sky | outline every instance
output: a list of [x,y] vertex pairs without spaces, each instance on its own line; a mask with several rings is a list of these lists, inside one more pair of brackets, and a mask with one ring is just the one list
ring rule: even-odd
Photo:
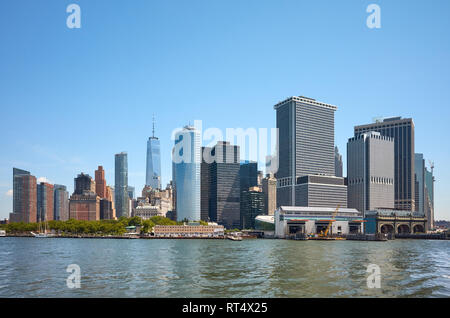
[[[146,142],[152,131],[152,114],[156,120],[156,134],[161,140],[162,184],[171,180],[172,130],[201,119],[203,128],[275,128],[274,104],[291,96],[307,96],[339,107],[335,115],[335,142],[346,160],[346,145],[355,125],[370,123],[376,117],[400,116],[415,119],[415,150],[435,163],[435,219],[450,219],[449,129],[450,71],[450,2],[446,0],[424,1],[371,1],[231,0],[116,0],[13,0],[0,3],[0,205],[0,218],[7,218],[12,209],[12,167],[25,169],[42,180],[67,185],[71,193],[75,176],[82,172],[92,175],[99,164],[104,166],[108,184],[114,185],[114,154],[127,151],[129,164],[129,183],[139,194],[145,182]],[[381,29],[371,29],[366,26],[367,6],[373,3],[381,7]],[[81,9],[81,29],[69,29],[66,24],[68,4],[77,3]]]

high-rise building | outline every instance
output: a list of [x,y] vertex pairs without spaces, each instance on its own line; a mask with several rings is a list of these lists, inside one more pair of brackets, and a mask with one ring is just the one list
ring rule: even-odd
[[54,219],[56,220],[67,221],[69,218],[69,194],[68,194],[66,186],[62,185],[59,185],[55,184],[54,187]]
[[129,199],[132,200],[135,198],[135,188],[131,186],[128,186],[127,190],[128,192]]
[[122,216],[128,217],[130,216],[129,207],[128,182],[128,169],[127,152],[122,152],[115,155],[115,188],[114,186],[115,194],[115,201],[116,215],[118,219]]
[[200,176],[201,162],[201,148],[200,133],[194,126],[186,126],[175,134],[175,145],[173,151],[173,170],[174,188],[176,197],[175,201],[176,205],[176,217],[178,221],[188,220],[191,221],[197,221],[201,219],[200,206],[200,196],[201,180]]
[[240,197],[241,195],[240,204],[240,227],[243,227],[245,206],[246,204],[245,199],[244,192],[248,191],[250,187],[258,187],[258,175],[259,175],[258,171],[257,162],[245,160],[240,163],[239,177],[240,179]]
[[155,133],[154,122],[153,123],[153,130],[152,137],[149,138],[147,142],[147,151],[146,174],[146,185],[151,187],[155,189],[161,189],[161,173],[160,150],[160,143],[159,138],[155,137]]
[[37,185],[35,176],[30,175],[30,172],[21,169],[13,168],[13,213],[10,214],[10,222],[18,222],[33,223],[37,221]]
[[435,228],[434,217],[434,185],[435,179],[433,175],[434,164],[432,163],[430,169],[431,167],[431,171],[429,171],[426,167],[425,170],[425,206],[425,215],[427,219],[427,230],[432,230]]
[[414,166],[415,172],[414,170],[415,190],[415,211],[421,214],[425,214],[425,208],[426,204],[425,199],[425,170],[426,172],[425,162],[423,154],[417,153],[414,155],[415,161]]
[[84,191],[96,192],[96,184],[94,180],[88,174],[80,173],[74,180],[74,194],[79,194],[79,195],[83,194]]
[[209,212],[210,188],[210,170],[211,162],[207,162],[205,159],[205,155],[206,157],[211,156],[212,147],[202,147],[202,151],[201,174],[201,220],[206,221],[210,220]]
[[262,181],[262,191],[264,195],[264,214],[267,215],[274,215],[274,213],[277,207],[276,192],[276,185],[277,183],[275,178],[274,178],[273,174],[268,174]]
[[383,136],[377,132],[368,132],[349,139],[347,146],[347,161],[348,207],[356,209],[362,213],[378,209],[394,209],[394,141],[392,137]]
[[112,217],[111,219],[116,219],[115,199],[115,194],[114,189],[115,188],[108,186],[106,188],[106,198],[110,203],[111,201]]
[[98,166],[98,168],[95,172],[95,177],[96,191],[95,191],[100,198],[106,198],[106,188],[107,186],[105,176],[105,172],[102,166]]
[[335,176],[338,177],[343,177],[343,165],[342,156],[339,152],[339,150],[337,146],[335,148]]
[[339,206],[341,208],[347,208],[347,187],[345,184],[345,179],[340,177],[321,175],[305,175],[307,176],[298,177],[296,182],[295,191],[295,198],[296,206],[303,207],[328,207],[335,208]]
[[69,203],[69,218],[77,220],[100,220],[100,198],[95,192],[91,191],[86,191],[82,194],[78,194],[74,193],[70,198]]
[[210,220],[228,228],[240,228],[240,146],[231,145],[229,142],[219,141],[211,150],[211,154],[214,160],[210,165],[210,170],[209,174],[210,180],[209,203],[209,214]]
[[395,204],[396,210],[402,210],[415,211],[415,201],[414,158],[414,141],[415,137],[414,130],[414,124],[411,118],[402,119],[401,117],[386,118],[382,121],[378,120],[374,123],[365,125],[355,126],[354,131],[355,137],[367,132],[373,131],[377,131],[383,136],[394,138],[394,155],[395,167],[394,174]]
[[255,218],[259,215],[265,214],[264,198],[264,194],[259,186],[255,187],[251,187],[245,191],[241,192],[242,198],[242,202],[243,202],[241,214],[242,218],[242,223],[241,227],[244,229],[255,229]]
[[277,126],[279,133],[279,167],[275,176],[278,182],[277,189],[277,205],[292,206],[298,205],[296,201],[296,185],[297,177],[320,174],[331,176],[335,176],[334,157],[334,115],[337,108],[336,106],[317,101],[306,97],[301,96],[299,97],[291,97],[275,105]]
[[37,185],[37,221],[40,222],[54,220],[54,186],[48,183],[42,182]]

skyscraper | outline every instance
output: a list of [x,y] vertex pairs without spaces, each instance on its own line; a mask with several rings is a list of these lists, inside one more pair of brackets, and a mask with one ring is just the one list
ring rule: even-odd
[[37,221],[40,222],[54,220],[54,186],[48,183],[42,182],[37,185],[37,210],[38,214],[37,217]]
[[239,171],[240,187],[240,225],[241,229],[244,225],[246,219],[245,215],[245,207],[248,205],[246,201],[247,196],[243,194],[248,191],[250,187],[258,187],[258,171],[257,162],[245,160],[240,163]]
[[337,146],[335,148],[335,176],[338,177],[343,177],[343,165],[342,156],[339,152],[339,150]]
[[206,221],[210,220],[209,209],[210,209],[209,205],[210,195],[210,170],[211,162],[207,162],[205,159],[205,153],[207,156],[211,156],[212,147],[202,147],[202,153],[201,151],[202,156],[201,169],[201,220]]
[[431,171],[429,171],[426,167],[425,170],[425,206],[425,213],[427,220],[427,230],[431,230],[435,228],[434,219],[434,185],[435,179],[433,175],[434,164],[432,162],[431,165]]
[[348,204],[348,208],[354,208],[363,213],[370,210],[381,209],[394,209],[394,142],[393,138],[384,136],[377,132],[368,132],[349,139],[347,146]]
[[377,121],[371,124],[356,126],[354,128],[355,138],[366,132],[373,131],[377,131],[383,136],[394,138],[394,148],[395,170],[394,178],[395,198],[395,209],[402,210],[415,211],[415,204],[414,155],[415,152],[414,147],[414,124],[411,118],[402,119],[401,117],[395,117],[391,118],[387,118],[382,121]]
[[268,174],[262,181],[262,191],[264,195],[264,214],[267,215],[274,215],[274,213],[277,207],[276,192],[276,186],[277,182],[273,175],[274,174]]
[[230,145],[229,142],[219,141],[212,149],[211,154],[214,160],[210,165],[209,179],[210,177],[209,212],[210,220],[228,228],[239,228],[241,223],[240,218],[240,177],[239,173],[240,169],[240,146]]
[[106,190],[107,184],[106,186],[105,172],[102,166],[98,166],[98,168],[95,172],[95,177],[96,191],[95,191],[100,198],[106,198]]
[[414,166],[415,172],[414,170],[415,190],[415,211],[421,214],[425,214],[425,173],[426,169],[425,166],[425,162],[423,154],[416,153],[414,156],[415,160]]
[[277,189],[277,205],[296,206],[296,189],[297,178],[302,176],[320,174],[331,176],[335,176],[334,157],[334,114],[337,109],[336,106],[320,102],[310,98],[301,96],[299,97],[291,97],[275,105],[277,127],[279,131],[279,168],[275,176],[278,182]]
[[259,215],[263,215],[265,210],[264,203],[264,195],[260,187],[256,186],[255,187],[251,187],[245,191],[241,193],[242,197],[241,198],[243,203],[242,205],[242,209],[241,213],[242,219],[241,221],[242,223],[241,227],[244,229],[255,229],[255,218]]
[[88,174],[80,173],[74,180],[74,194],[78,194],[80,195],[84,193],[85,191],[96,192],[96,185],[94,180]]
[[200,193],[201,183],[200,175],[201,163],[201,144],[199,131],[194,126],[186,126],[175,134],[175,144],[172,157],[173,163],[173,171],[174,187],[176,198],[176,216],[178,221],[188,220],[191,221],[197,221],[201,219],[200,207],[201,207]]
[[68,194],[66,186],[62,185],[59,185],[55,184],[54,187],[54,219],[57,220],[65,221],[69,219],[69,194]]
[[13,213],[10,214],[10,222],[19,222],[32,223],[37,221],[37,190],[36,177],[29,174],[31,173],[21,169],[13,168]]
[[100,198],[95,191],[96,191],[96,184],[94,180],[88,174],[81,173],[76,177],[74,181],[75,187],[74,192],[71,196],[69,200],[69,219],[84,220],[100,220]]
[[122,152],[115,155],[115,185],[114,189],[115,193],[115,201],[116,215],[119,219],[121,216],[130,217],[129,209],[128,182],[128,171],[127,152]]
[[160,150],[160,143],[159,138],[155,137],[155,133],[154,122],[153,123],[152,137],[149,138],[147,142],[147,151],[146,174],[146,185],[151,187],[155,189],[161,189],[161,173]]

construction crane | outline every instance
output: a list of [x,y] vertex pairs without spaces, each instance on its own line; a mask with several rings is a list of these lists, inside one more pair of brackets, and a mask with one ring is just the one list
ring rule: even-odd
[[324,233],[319,236],[323,237],[327,237],[328,235],[328,233],[332,225],[332,224],[335,220],[337,214],[340,207],[340,204],[339,204],[336,209],[333,213],[330,221],[329,222],[329,223]]

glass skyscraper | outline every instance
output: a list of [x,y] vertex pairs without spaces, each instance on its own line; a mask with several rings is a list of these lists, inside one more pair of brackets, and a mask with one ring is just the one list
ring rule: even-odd
[[146,185],[150,186],[154,189],[161,189],[161,173],[160,150],[160,142],[158,138],[154,136],[154,123],[153,126],[153,135],[149,138],[147,142],[146,177]]
[[115,155],[115,199],[116,215],[119,219],[122,216],[129,217],[129,207],[128,182],[128,170],[127,153],[123,152]]
[[191,126],[185,126],[182,130],[178,131],[175,136],[175,146],[173,152],[173,177],[175,184],[176,206],[177,221],[181,221],[185,220],[192,221],[197,221],[201,219],[200,208],[200,192],[201,182],[200,178],[201,158],[200,132]]

